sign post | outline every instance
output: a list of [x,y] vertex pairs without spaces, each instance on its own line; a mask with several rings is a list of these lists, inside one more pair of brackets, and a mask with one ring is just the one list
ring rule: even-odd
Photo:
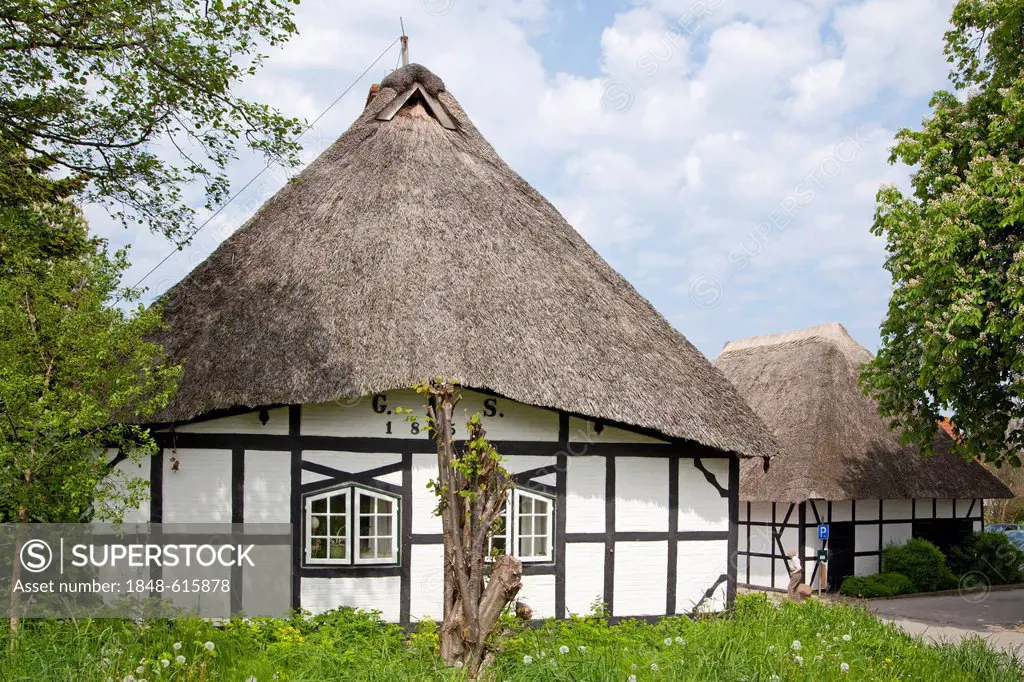
[[817,554],[817,559],[820,571],[820,576],[818,588],[819,599],[824,588],[827,587],[827,579],[828,553],[827,545],[829,537],[829,524],[819,524],[817,528],[817,538],[821,541],[822,545]]

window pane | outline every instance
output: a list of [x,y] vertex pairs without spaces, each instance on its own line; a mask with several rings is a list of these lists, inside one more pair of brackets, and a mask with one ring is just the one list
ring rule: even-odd
[[328,534],[327,516],[314,516],[311,518],[310,533],[311,535],[324,536]]
[[506,538],[503,536],[494,536],[491,540],[491,546],[492,554],[496,553],[503,556],[506,552]]
[[519,539],[519,555],[522,557],[528,557],[533,556],[533,547],[532,538],[526,537]]
[[347,535],[346,520],[344,516],[338,515],[330,515],[328,518],[328,534],[335,537],[344,537]]
[[533,517],[527,516],[521,516],[519,520],[519,527],[518,532],[522,535],[533,535]]
[[372,517],[368,516],[359,516],[359,535],[362,537],[373,535],[372,528]]
[[392,543],[391,538],[382,538],[377,540],[377,558],[392,558]]
[[377,502],[377,507],[376,511],[380,514],[386,514],[390,515],[392,512],[392,502],[389,500],[379,498],[375,501]]
[[320,499],[312,502],[312,511],[315,513],[327,513],[327,499]]
[[373,540],[369,538],[360,538],[359,545],[359,556],[361,559],[374,558]]
[[330,542],[330,558],[337,559],[346,559],[346,552],[345,541],[342,539],[332,539]]
[[344,513],[347,511],[346,506],[346,500],[347,496],[344,494],[339,494],[330,498],[330,513]]
[[548,520],[547,516],[539,516],[534,518],[534,535],[542,535],[546,536],[548,533]]
[[374,498],[366,495],[359,495],[360,503],[360,513],[373,513],[374,509]]
[[327,541],[324,539],[312,539],[310,547],[310,556],[314,559],[322,559],[326,558],[326,553]]
[[548,507],[549,503],[545,500],[535,499],[533,500],[534,506],[534,513],[539,515],[542,514],[546,515],[548,512]]
[[540,557],[546,555],[547,553],[548,542],[546,537],[535,537],[533,542],[534,556]]
[[520,496],[520,514],[529,514],[533,512],[533,499],[529,497],[525,496]]
[[389,537],[392,535],[392,517],[390,516],[381,516],[377,517],[376,530],[376,535],[380,536]]

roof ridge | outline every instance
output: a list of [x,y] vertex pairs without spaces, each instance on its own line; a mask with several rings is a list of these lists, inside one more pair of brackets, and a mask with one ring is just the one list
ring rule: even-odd
[[867,348],[858,343],[841,323],[831,322],[795,330],[772,334],[755,336],[726,342],[720,354],[752,351],[773,346],[803,345],[809,343],[827,343],[836,347],[849,359],[858,363],[864,361],[866,355],[868,359],[872,354]]

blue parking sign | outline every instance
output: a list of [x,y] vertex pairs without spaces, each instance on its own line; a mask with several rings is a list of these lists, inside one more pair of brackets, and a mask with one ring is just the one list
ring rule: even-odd
[[823,541],[828,540],[829,536],[829,524],[820,524],[817,529],[818,533],[817,532],[818,539]]

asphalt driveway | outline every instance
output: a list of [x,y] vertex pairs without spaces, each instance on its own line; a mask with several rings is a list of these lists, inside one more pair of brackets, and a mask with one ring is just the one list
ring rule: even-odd
[[987,639],[992,646],[1024,657],[1024,588],[977,593],[929,595],[886,600],[874,600],[867,602],[867,608],[884,620],[893,622],[912,635],[919,635],[936,642],[958,640],[971,635],[977,635]]

